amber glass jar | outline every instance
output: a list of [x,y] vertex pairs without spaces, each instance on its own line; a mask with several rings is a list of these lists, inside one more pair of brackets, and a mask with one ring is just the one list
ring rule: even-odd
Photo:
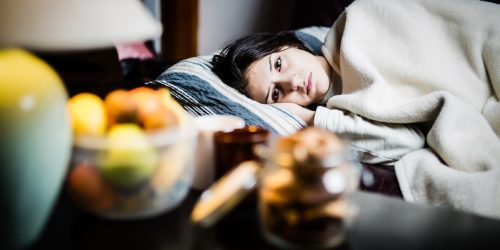
[[256,145],[266,145],[271,134],[268,130],[258,126],[251,125],[245,127],[227,132],[223,131],[216,132],[214,135],[215,155],[215,178],[218,179],[228,172],[240,163],[244,161],[258,159],[254,149]]

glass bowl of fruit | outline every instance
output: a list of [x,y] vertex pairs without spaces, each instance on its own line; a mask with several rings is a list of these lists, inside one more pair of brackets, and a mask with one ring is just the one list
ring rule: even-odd
[[67,105],[70,115],[74,134],[72,157],[66,180],[67,190],[74,201],[84,209],[103,217],[115,219],[126,219],[150,217],[174,208],[181,203],[188,193],[193,173],[193,155],[196,143],[196,130],[189,116],[171,97],[167,89],[152,89],[145,86],[130,90],[115,90],[106,95],[104,99],[90,93],[81,93],[70,98]]

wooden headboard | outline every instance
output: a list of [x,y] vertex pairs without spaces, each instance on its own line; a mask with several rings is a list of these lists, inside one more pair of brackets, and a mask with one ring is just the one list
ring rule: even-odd
[[161,11],[163,27],[163,34],[161,40],[162,51],[160,56],[167,61],[174,62],[197,55],[198,39],[198,21],[199,17],[198,13],[199,5],[199,0],[161,0]]

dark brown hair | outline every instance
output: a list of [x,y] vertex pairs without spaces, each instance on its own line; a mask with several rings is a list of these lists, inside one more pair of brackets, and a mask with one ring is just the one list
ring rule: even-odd
[[292,30],[278,33],[261,33],[249,35],[236,40],[227,45],[219,54],[214,56],[212,60],[212,70],[223,82],[239,91],[239,92],[248,96],[246,88],[248,83],[245,76],[246,71],[250,64],[259,59],[268,55],[279,51],[286,47],[293,47],[313,53],[295,34]]

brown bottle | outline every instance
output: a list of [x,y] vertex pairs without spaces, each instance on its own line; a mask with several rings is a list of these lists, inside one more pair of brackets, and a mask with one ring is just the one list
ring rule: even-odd
[[240,163],[249,160],[259,160],[255,152],[254,147],[261,144],[267,144],[270,134],[268,130],[258,126],[251,125],[228,132],[219,131],[214,134],[215,156],[215,178],[218,179],[228,172]]

